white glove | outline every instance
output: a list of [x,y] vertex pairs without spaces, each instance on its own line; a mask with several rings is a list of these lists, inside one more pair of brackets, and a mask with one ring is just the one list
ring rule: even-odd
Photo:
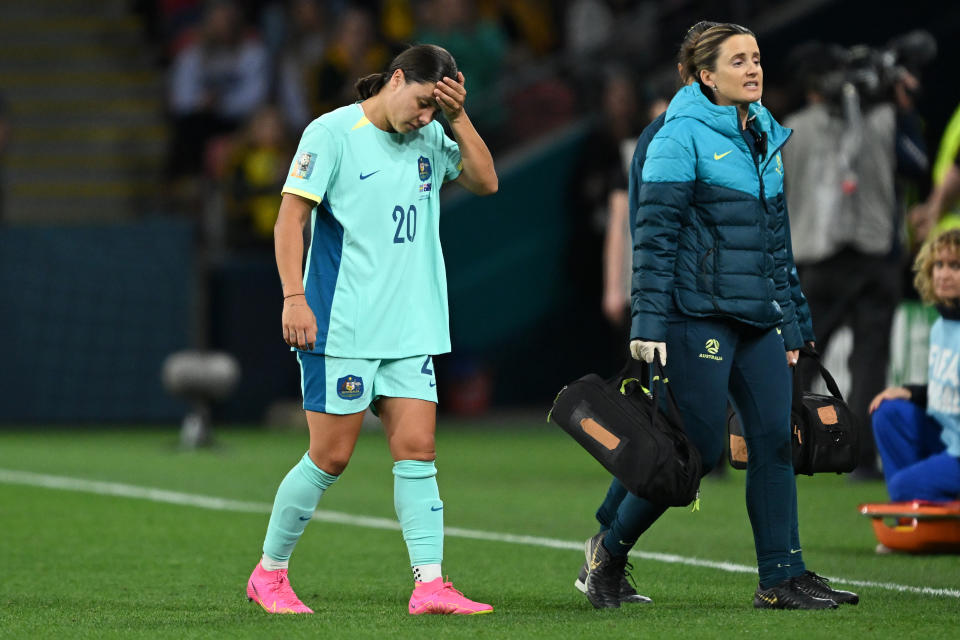
[[638,340],[632,340],[630,344],[630,349],[632,356],[635,360],[642,360],[648,363],[653,363],[655,352],[659,352],[661,365],[665,366],[667,358],[666,345],[664,342],[658,342]]

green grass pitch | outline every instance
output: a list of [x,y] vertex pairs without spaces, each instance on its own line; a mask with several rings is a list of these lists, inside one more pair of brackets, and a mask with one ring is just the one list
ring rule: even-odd
[[642,539],[632,563],[640,592],[652,597],[655,603],[597,612],[572,585],[583,559],[582,542],[597,529],[592,516],[609,482],[601,467],[559,430],[532,419],[508,418],[473,421],[440,420],[437,463],[447,529],[444,571],[469,597],[494,604],[494,614],[463,618],[407,615],[406,604],[412,584],[405,547],[394,524],[391,461],[381,432],[363,432],[350,467],[322,500],[317,519],[309,525],[291,561],[290,579],[301,598],[318,613],[312,616],[270,616],[245,599],[245,582],[259,556],[270,504],[280,479],[306,449],[307,434],[219,427],[216,448],[192,452],[176,450],[177,429],[0,430],[0,638],[711,638],[775,636],[779,638],[955,638],[960,598],[960,555],[876,556],[870,522],[856,512],[858,503],[886,500],[882,483],[851,484],[840,476],[799,477],[801,535],[808,567],[861,594],[861,605],[822,612],[759,611],[752,609],[754,550],[743,498],[743,473],[703,481],[700,512],[673,508]]

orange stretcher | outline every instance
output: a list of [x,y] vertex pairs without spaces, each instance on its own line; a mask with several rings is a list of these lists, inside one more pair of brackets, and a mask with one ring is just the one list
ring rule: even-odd
[[871,518],[875,535],[880,543],[893,550],[915,553],[960,553],[960,501],[944,502],[917,501],[907,502],[875,503],[858,505],[860,513]]

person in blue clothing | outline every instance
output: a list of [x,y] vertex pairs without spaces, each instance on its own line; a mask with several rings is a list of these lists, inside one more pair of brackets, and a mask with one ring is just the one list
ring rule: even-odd
[[925,242],[914,263],[916,288],[924,302],[935,305],[940,315],[931,329],[927,384],[889,387],[875,397],[869,407],[876,441],[890,498],[896,502],[917,500],[950,501],[960,499],[960,230],[954,227]]
[[[637,183],[645,154],[650,141],[663,125],[665,114],[665,107],[643,129],[636,141],[633,155],[628,169],[611,181],[613,186],[607,195],[609,214],[604,241],[604,277],[603,312],[612,325],[627,323],[629,318],[630,280],[633,246],[633,217],[635,210],[634,202],[629,197],[630,192],[636,194]],[[704,30],[718,23],[706,21],[701,21],[689,28],[681,42],[677,65],[678,75],[676,89],[695,81],[691,75],[685,74],[681,60],[684,49],[689,47]],[[656,104],[668,102],[665,98],[657,98]]]
[[[620,242],[617,231],[613,226],[623,224],[622,234],[629,249],[624,248],[624,253],[629,253],[632,263],[633,241],[633,231],[635,227],[635,214],[643,164],[650,141],[663,126],[666,115],[664,111],[644,128],[637,140],[629,171],[627,196],[623,205],[626,211],[617,211],[612,207],[607,242]],[[627,490],[614,476],[602,503],[595,514],[603,532],[608,530],[621,505],[628,494]],[[678,88],[695,82],[695,76],[684,71],[683,60],[686,54],[705,30],[719,23],[709,21],[700,21],[688,29],[681,43],[677,60]],[[628,578],[628,570],[633,567],[628,563],[620,580],[620,594],[619,599],[621,603],[648,603],[652,601],[649,597],[638,593]],[[575,588],[586,594],[586,580],[588,572],[588,562],[584,562],[574,583]],[[605,264],[606,272],[617,273],[622,268],[619,264]],[[631,285],[625,281],[626,295],[629,300]],[[611,197],[611,202],[617,201]]]
[[[631,176],[635,219],[631,343],[632,356],[651,363],[657,353],[674,390],[687,432],[700,451],[707,471],[723,447],[728,392],[739,408],[750,457],[747,478],[747,501],[757,555],[759,583],[754,595],[755,608],[825,609],[859,601],[855,593],[831,589],[823,578],[805,568],[799,543],[795,485],[789,445],[790,369],[804,340],[794,300],[798,293],[789,245],[788,221],[782,193],[784,169],[779,151],[789,135],[760,104],[764,79],[756,39],[749,30],[734,24],[718,24],[703,31],[684,54],[681,65],[696,81],[680,90],[669,105],[663,125],[648,145],[640,177]],[[606,529],[589,539],[584,547],[587,563],[586,594],[595,608],[619,607],[627,551],[667,507],[627,494]]]
[[[263,556],[248,580],[247,595],[270,613],[313,613],[294,593],[287,576],[289,559],[320,499],[346,468],[359,436],[365,410],[374,407],[382,421],[394,463],[394,503],[413,569],[414,587],[407,610],[412,614],[478,614],[492,612],[492,606],[469,600],[442,577],[443,509],[436,480],[435,441],[437,392],[431,356],[450,350],[445,268],[439,238],[439,190],[449,180],[481,195],[496,192],[498,181],[491,154],[464,111],[465,81],[448,51],[433,45],[416,45],[400,53],[385,72],[363,77],[355,84],[360,101],[322,115],[306,127],[286,180],[274,233],[276,257],[283,293],[282,338],[296,353],[301,369],[302,390],[310,437],[309,448],[278,487],[263,546]],[[312,239],[303,270],[303,228],[309,221]],[[451,141],[435,117],[441,111],[455,138]]]
[[[664,111],[644,129],[637,141],[629,172],[628,213],[628,232],[631,250],[633,246],[633,233],[642,177],[643,166],[649,144],[662,127],[666,118]],[[595,516],[602,532],[609,530],[628,494],[627,489],[614,477]],[[709,21],[700,21],[688,29],[681,43],[677,58],[678,79],[680,87],[696,82],[696,77],[691,73],[685,73],[683,62],[690,54],[699,37],[703,32],[720,23]],[[798,322],[804,342],[813,347],[815,343],[810,311],[800,286],[797,271],[794,267],[790,272],[791,296],[795,304]],[[620,603],[648,603],[652,601],[648,596],[638,594],[629,578],[630,563],[626,563],[620,581]],[[657,516],[647,513],[650,504],[643,500],[633,498],[623,507],[624,513],[620,516],[623,521],[641,522]],[[586,593],[586,580],[589,562],[584,561],[574,585],[579,591]],[[636,536],[640,535],[643,530],[636,530]],[[644,531],[652,521],[642,527]]]

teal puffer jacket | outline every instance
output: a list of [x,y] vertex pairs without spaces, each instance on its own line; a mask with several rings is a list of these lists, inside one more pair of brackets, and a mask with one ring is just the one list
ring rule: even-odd
[[788,247],[789,227],[783,191],[783,167],[780,150],[790,135],[759,102],[749,106],[749,126],[766,137],[767,153],[756,161],[741,134],[736,107],[715,105],[705,97],[697,83],[681,89],[669,104],[664,125],[648,146],[637,203],[632,291],[632,338],[665,341],[667,319],[677,314],[698,317],[727,317],[758,328],[781,328],[786,350],[803,345],[787,278],[794,267]]

